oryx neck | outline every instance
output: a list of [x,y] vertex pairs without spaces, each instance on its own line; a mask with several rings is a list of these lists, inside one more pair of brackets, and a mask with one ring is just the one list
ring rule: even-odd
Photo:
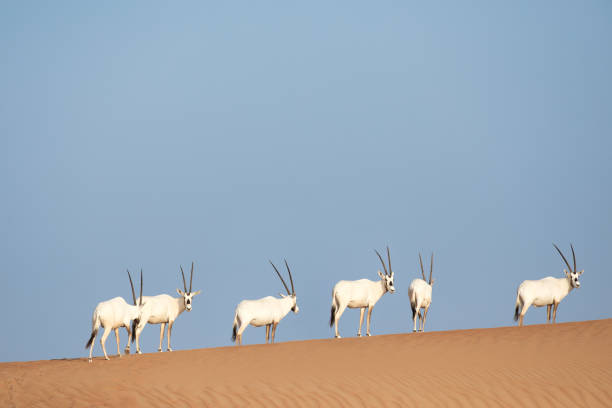
[[381,279],[380,282],[382,289],[382,293],[384,294],[388,292],[388,291],[385,279]]
[[177,303],[178,303],[178,307],[179,315],[186,310],[185,305],[184,297],[180,296],[182,297],[174,298]]

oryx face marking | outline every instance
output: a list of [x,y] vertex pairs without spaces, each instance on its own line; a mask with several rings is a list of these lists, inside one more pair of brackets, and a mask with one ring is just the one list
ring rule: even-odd
[[185,292],[183,292],[179,290],[179,294],[183,297],[183,300],[184,306],[187,311],[191,311],[192,309],[192,299],[195,293]]
[[296,295],[292,295],[293,301],[294,299],[294,304],[291,309],[296,315],[299,311],[299,306],[297,304],[297,299]]
[[575,272],[572,272],[568,274],[572,287],[577,288],[581,287],[580,286],[579,277],[579,273]]
[[386,289],[391,293],[394,293],[395,291],[394,285],[393,282],[393,274],[390,276],[384,276]]

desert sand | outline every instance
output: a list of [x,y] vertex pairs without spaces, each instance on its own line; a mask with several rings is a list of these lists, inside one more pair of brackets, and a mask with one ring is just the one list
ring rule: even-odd
[[[108,362],[98,357],[91,364],[85,359],[0,363],[0,407],[72,406],[180,407],[187,406],[261,406],[265,407],[314,406],[411,406],[520,407],[535,406],[558,407],[562,406],[581,407],[612,406],[612,319],[546,325],[376,336],[372,337],[285,342],[272,345],[228,347],[113,357]],[[109,341],[109,350],[114,349],[114,342]]]

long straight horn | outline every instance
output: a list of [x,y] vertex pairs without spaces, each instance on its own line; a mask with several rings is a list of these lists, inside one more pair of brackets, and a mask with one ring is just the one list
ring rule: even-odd
[[433,264],[433,258],[434,256],[432,251],[430,267],[429,283],[431,286],[432,280]]
[[388,274],[386,266],[381,256],[377,250],[375,250],[375,251],[381,262],[386,275]]
[[422,260],[421,254],[419,252],[419,258],[420,264],[423,280],[426,281],[426,277],[425,277],[423,265]]
[[133,283],[129,270],[127,270],[128,275],[130,282],[133,297],[133,301],[134,305],[138,304],[136,302],[135,290],[134,289]]
[[571,269],[570,265],[561,251],[553,242],[553,245],[559,253],[563,259],[568,268],[571,273],[572,271],[572,267]]
[[141,277],[140,284],[140,293],[139,304],[142,305],[142,301],[143,283],[143,273],[141,268],[141,272],[140,277]]
[[289,296],[291,293],[284,280],[278,270],[272,262],[273,261],[269,260],[270,263],[273,267],[279,277],[285,288]]
[[182,277],[184,285],[184,292],[187,292],[187,290],[185,278],[183,270],[182,265],[180,265],[180,269],[182,274]]
[[576,259],[574,249],[572,244],[570,242],[571,250],[572,248],[573,262],[574,270],[572,271],[577,272],[576,263]]
[[292,275],[287,262],[285,258],[284,261],[286,265],[287,270],[289,274],[291,286],[292,291],[292,295],[295,295],[294,284],[292,279]]
[[192,289],[192,282],[194,266],[194,262],[192,262],[191,271],[190,280],[189,293],[191,293]]
[[393,274],[391,265],[390,254],[389,248],[387,245],[386,249],[387,249],[388,262],[389,270],[389,274]]

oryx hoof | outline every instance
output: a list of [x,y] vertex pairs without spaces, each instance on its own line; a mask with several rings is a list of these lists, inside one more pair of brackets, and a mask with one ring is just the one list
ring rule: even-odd
[[93,362],[93,359],[92,358],[88,358],[88,362],[91,363]]
[[173,350],[173,349],[169,347],[167,350],[168,352],[172,352]]
[[368,336],[371,336],[371,334],[369,333],[365,334]]
[[419,332],[415,329],[413,329],[413,333]]
[[141,354],[143,353],[139,350],[137,350],[137,354]]
[[357,337],[361,337],[362,336],[361,333],[357,333]]
[[105,356],[105,360],[109,360],[111,359],[107,356]]
[[162,348],[158,348],[158,352],[163,352]]
[[335,338],[339,339],[342,337],[340,335],[336,335]]

